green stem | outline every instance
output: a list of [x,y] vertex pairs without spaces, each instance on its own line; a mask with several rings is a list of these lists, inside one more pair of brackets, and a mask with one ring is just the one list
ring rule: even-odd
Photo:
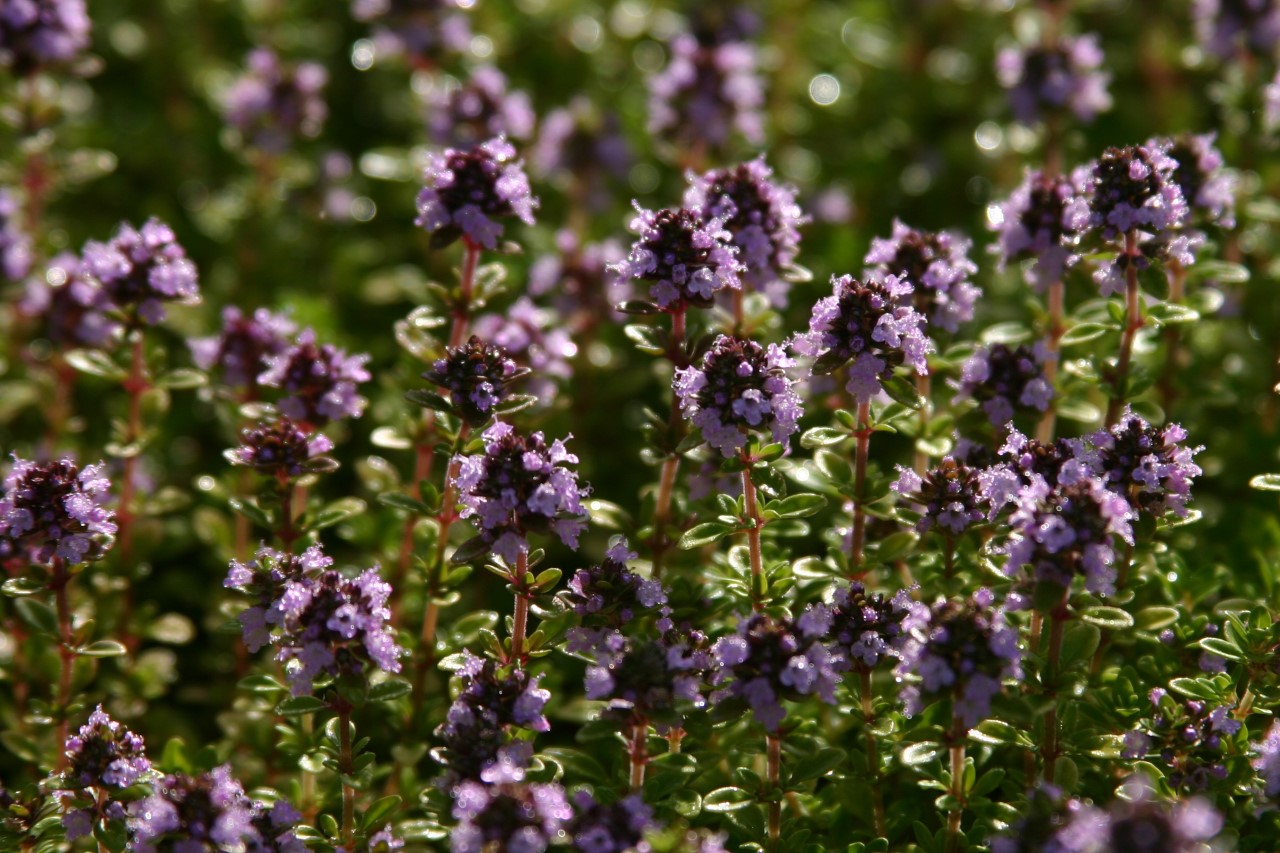
[[629,766],[629,783],[631,791],[639,791],[643,786],[648,761],[647,742],[648,727],[646,719],[638,716],[632,723],[631,735],[628,752]]
[[750,526],[747,531],[750,558],[751,580],[751,595],[753,610],[760,611],[764,606],[764,583],[761,538],[763,523],[759,510],[756,490],[751,477],[751,458],[744,449],[741,459],[746,466],[741,473],[742,488],[744,497],[746,519]]
[[1049,646],[1046,658],[1044,688],[1052,702],[1045,714],[1045,736],[1042,748],[1043,774],[1044,781],[1049,784],[1054,784],[1057,760],[1060,755],[1057,704],[1058,678],[1062,645],[1066,622],[1069,617],[1067,610],[1067,591],[1064,590],[1062,598],[1050,614],[1050,625]]
[[1139,258],[1136,231],[1130,231],[1125,234],[1126,274],[1126,300],[1125,325],[1122,333],[1120,350],[1115,370],[1113,395],[1107,409],[1105,425],[1109,428],[1117,423],[1125,403],[1127,381],[1131,364],[1133,347],[1137,332],[1144,324],[1140,308],[1140,295],[1136,262]]
[[343,809],[341,832],[344,844],[348,849],[354,849],[352,845],[354,837],[354,809],[355,791],[346,779],[354,772],[350,727],[350,717],[351,707],[344,702],[337,709],[338,715],[340,744],[339,767],[341,778]]
[[860,402],[857,409],[857,421],[855,467],[855,494],[850,553],[850,574],[855,577],[860,576],[863,557],[866,519],[864,490],[865,490],[871,430],[870,423],[870,402]]
[[59,632],[59,653],[60,665],[57,697],[58,731],[55,747],[57,754],[55,770],[66,769],[67,759],[64,747],[69,731],[68,707],[70,703],[75,661],[74,640],[67,590],[71,577],[61,557],[53,560],[53,575],[50,586],[54,593]]
[[951,775],[949,793],[956,802],[948,816],[947,829],[947,853],[960,853],[960,840],[959,836],[964,806],[964,782],[967,729],[959,713],[954,713],[950,737],[950,771]]
[[777,789],[780,784],[781,752],[781,738],[775,734],[767,734],[767,756],[766,760],[767,778],[771,794],[769,806],[768,835],[771,850],[777,850],[781,832],[781,820],[782,802]]
[[[1044,366],[1044,379],[1056,392],[1056,380],[1058,369],[1061,338],[1065,332],[1064,313],[1065,285],[1060,279],[1050,283],[1048,291],[1048,325],[1045,331],[1046,351],[1046,358]],[[1055,434],[1057,405],[1056,401],[1050,401],[1049,406],[1043,414],[1037,426],[1036,440],[1046,444],[1052,442]]]
[[873,800],[873,816],[875,831],[878,837],[887,837],[887,828],[883,792],[880,785],[880,762],[878,750],[878,742],[873,729],[875,718],[873,705],[872,682],[872,674],[870,669],[861,666],[859,670],[861,707],[863,712],[869,776]]

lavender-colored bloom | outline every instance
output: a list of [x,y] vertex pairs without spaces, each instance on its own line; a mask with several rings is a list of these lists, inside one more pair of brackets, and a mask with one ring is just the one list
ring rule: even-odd
[[700,208],[663,209],[655,212],[641,208],[636,202],[637,215],[630,224],[630,229],[638,235],[627,259],[610,268],[622,282],[632,278],[651,282],[651,296],[660,307],[671,312],[683,311],[687,305],[711,307],[714,293],[726,288],[739,289],[744,268],[736,257],[737,249],[732,242],[733,237],[720,219],[706,216]]
[[27,76],[44,67],[70,63],[89,47],[91,23],[84,0],[7,0],[0,8],[0,67],[8,67],[16,76]]
[[152,217],[138,231],[126,223],[120,225],[117,235],[106,243],[90,241],[83,248],[83,270],[101,284],[109,302],[128,316],[131,324],[157,324],[165,318],[165,303],[194,304],[199,302],[197,271],[169,226]]
[[587,194],[587,205],[595,211],[607,207],[611,198],[603,178],[625,179],[632,161],[632,152],[622,132],[616,112],[599,110],[585,96],[577,96],[565,107],[552,110],[542,118],[538,138],[530,154],[531,165],[537,174],[547,179],[561,181],[573,178],[579,189]]
[[1156,755],[1168,781],[1176,790],[1203,791],[1228,776],[1226,761],[1228,751],[1224,739],[1232,738],[1242,727],[1242,723],[1231,716],[1234,705],[1215,705],[1199,700],[1176,697],[1161,688],[1151,690],[1149,698],[1153,707],[1152,715],[1140,721],[1135,729],[1125,735],[1123,758],[1142,759]]
[[289,346],[289,339],[296,331],[296,325],[285,315],[261,307],[248,316],[236,306],[226,306],[221,313],[222,329],[218,335],[188,341],[194,362],[203,370],[221,370],[223,384],[256,395],[258,378],[268,367],[268,358],[283,353]]
[[585,689],[587,698],[606,702],[605,717],[633,727],[655,722],[664,725],[679,725],[684,709],[702,707],[705,703],[702,693],[703,680],[713,665],[705,636],[701,632],[683,633],[673,628],[658,639],[625,638],[617,631],[611,634],[593,650],[597,662],[586,670]]
[[967,238],[951,232],[930,232],[914,230],[895,218],[891,236],[887,238],[874,238],[864,262],[869,265],[868,276],[874,279],[893,277],[914,287],[913,292],[899,297],[929,318],[929,323],[955,333],[961,324],[972,320],[975,300],[981,295],[981,290],[969,280],[978,268],[967,256],[972,242]]
[[572,848],[583,853],[626,853],[633,850],[643,853],[649,849],[644,840],[645,832],[658,826],[653,816],[653,811],[638,794],[632,794],[607,805],[600,803],[588,791],[579,791],[573,796],[574,815],[565,828],[569,836]]
[[72,253],[61,253],[50,261],[43,279],[29,278],[24,296],[18,307],[21,314],[36,319],[43,335],[61,348],[105,347],[121,325],[107,315],[109,305],[103,289],[85,273],[81,259]]
[[333,448],[331,440],[319,432],[308,433],[288,418],[284,417],[270,423],[241,429],[241,445],[228,451],[227,456],[233,464],[250,467],[283,483],[310,471],[324,471],[336,465],[321,456]]
[[585,529],[585,511],[581,501],[590,491],[578,485],[577,474],[565,466],[578,463],[578,458],[567,451],[563,440],[557,439],[548,446],[541,431],[525,436],[519,435],[508,423],[496,422],[483,433],[485,452],[480,454],[455,458],[459,467],[454,484],[458,489],[463,518],[472,518],[485,542],[506,561],[514,563],[520,553],[528,550],[527,536],[531,533],[555,533],[565,545],[576,549],[579,534]]
[[1280,720],[1272,724],[1263,740],[1251,745],[1256,756],[1251,765],[1257,770],[1266,797],[1273,799],[1280,797]]
[[328,113],[322,94],[329,75],[323,66],[309,61],[287,66],[270,48],[255,48],[248,56],[245,71],[224,94],[222,107],[225,121],[238,132],[248,146],[272,154],[280,154],[286,151],[297,137],[314,138],[320,134]]
[[1113,101],[1106,90],[1112,75],[1100,70],[1105,57],[1095,33],[1075,37],[1062,35],[1054,45],[1006,48],[998,54],[996,66],[997,76],[1001,85],[1010,91],[1011,106],[1016,119],[1024,124],[1033,124],[1050,115],[1069,109],[1081,122],[1091,122],[1097,114],[1109,110]]
[[883,391],[883,383],[891,377],[895,368],[905,364],[921,375],[928,374],[927,355],[934,348],[924,333],[926,318],[911,307],[912,285],[891,275],[863,284],[849,275],[832,278],[833,294],[815,304],[809,323],[809,331],[794,338],[791,346],[796,353],[815,358],[814,374],[829,374],[849,364],[846,389],[859,402],[868,402]]
[[68,767],[65,780],[79,788],[110,788],[123,789],[132,785],[150,771],[151,766],[145,755],[144,740],[113,719],[99,705],[78,732],[67,739],[65,746]]
[[1090,463],[1106,486],[1126,499],[1135,513],[1145,513],[1160,518],[1171,511],[1178,517],[1186,517],[1192,481],[1203,472],[1192,459],[1203,447],[1184,446],[1188,434],[1179,424],[1169,424],[1158,428],[1147,423],[1141,416],[1127,410],[1116,425],[1089,435],[1088,442],[1094,452],[1090,456]]
[[31,239],[19,228],[18,219],[20,208],[17,196],[6,188],[0,188],[0,274],[13,281],[18,281],[27,275],[31,264]]
[[391,824],[386,824],[382,829],[369,836],[366,845],[367,853],[390,853],[395,850],[404,849],[405,841],[394,834]]
[[1188,207],[1176,177],[1178,163],[1169,154],[1171,146],[1168,141],[1154,140],[1142,145],[1108,148],[1096,162],[1089,180],[1090,200],[1090,226],[1100,230],[1104,240],[1111,240],[1137,229],[1157,233],[1180,226],[1187,217]]
[[778,344],[769,344],[767,348],[753,341],[721,335],[704,356],[701,367],[690,366],[676,370],[672,383],[684,417],[700,430],[706,442],[728,458],[745,448],[752,430],[769,431],[774,442],[785,442],[795,431],[802,411],[800,399],[785,371],[795,363]]
[[861,582],[853,581],[847,585],[838,588],[828,609],[831,616],[830,625],[826,637],[841,653],[847,668],[869,670],[896,654],[895,648],[903,629],[903,623],[913,610],[924,606],[912,600],[906,590],[901,590],[890,598],[881,593],[869,594]]
[[105,506],[110,487],[103,463],[79,467],[69,455],[52,462],[40,463],[23,459],[14,454],[14,464],[5,478],[0,496],[0,564],[15,559],[44,566],[55,560],[76,564],[101,558],[116,531],[115,512]]
[[599,564],[577,570],[560,596],[561,600],[579,616],[593,624],[618,628],[645,612],[661,607],[667,603],[667,593],[660,581],[642,576],[628,569],[626,563],[637,558],[637,554],[629,549],[626,538],[615,537],[604,559]]
[[549,691],[538,686],[542,676],[531,676],[526,669],[498,667],[493,661],[479,658],[465,651],[463,664],[459,671],[461,687],[447,713],[445,721],[434,732],[443,745],[432,752],[433,758],[446,768],[450,784],[460,780],[495,781],[500,777],[520,778],[531,754],[527,740],[512,741],[507,734],[509,728],[518,727],[537,732],[546,732],[551,728],[543,710],[551,695]]
[[1274,57],[1280,42],[1280,4],[1273,0],[1193,0],[1191,10],[1197,37],[1206,50],[1224,60],[1235,59],[1241,46],[1261,57]]
[[795,621],[778,619],[760,612],[740,621],[736,633],[717,640],[712,649],[716,669],[711,682],[716,685],[728,684],[710,697],[717,703],[730,696],[744,700],[767,731],[775,732],[787,714],[781,703],[782,699],[798,700],[805,696],[816,695],[828,704],[834,704],[841,660],[824,641],[831,625],[831,613],[821,605],[808,611]]
[[317,345],[315,331],[309,328],[303,331],[292,346],[280,353],[266,356],[267,367],[258,377],[259,385],[278,389],[287,395],[276,404],[286,416],[307,426],[320,426],[330,421],[361,416],[368,401],[357,393],[357,385],[372,378],[365,366],[371,357],[365,353],[349,357],[345,351],[331,344]]
[[1022,182],[999,208],[999,217],[992,221],[992,228],[998,232],[998,249],[1001,270],[1008,263],[1029,259],[1033,261],[1025,271],[1025,279],[1040,290],[1061,279],[1066,269],[1077,262],[1076,245],[1089,223],[1090,213],[1086,190],[1090,175],[1089,169],[1082,166],[1068,175],[1051,176],[1036,170],[1028,170]]
[[994,426],[1001,426],[1012,420],[1016,414],[1027,412],[1041,413],[1047,410],[1054,396],[1054,389],[1044,376],[1044,364],[1047,353],[1042,344],[1032,347],[1024,345],[1013,347],[999,343],[975,351],[963,364],[954,403],[967,399],[978,401]]
[[428,99],[427,121],[432,141],[443,146],[466,148],[495,137],[525,140],[531,136],[536,118],[528,94],[518,91],[508,92],[506,77],[493,66],[482,66],[472,70],[465,84],[448,78],[431,90]]
[[476,318],[472,327],[476,335],[503,349],[519,366],[525,392],[535,396],[544,405],[550,404],[557,396],[557,380],[569,380],[573,374],[572,360],[577,357],[578,349],[560,316],[554,311],[538,307],[528,296],[522,296],[503,313],[486,314]]
[[915,526],[916,532],[923,533],[933,529],[948,537],[958,536],[970,527],[982,521],[988,513],[984,506],[986,499],[978,471],[948,455],[922,476],[909,469],[897,467],[899,478],[890,486],[894,491],[921,505],[921,517]]
[[333,564],[333,559],[324,554],[319,545],[312,545],[300,555],[284,553],[262,545],[256,553],[254,560],[245,562],[231,560],[224,587],[238,590],[250,596],[253,604],[239,615],[244,641],[249,651],[254,653],[272,641],[272,628],[280,626],[283,620],[281,601],[289,584],[300,581],[306,576],[317,576]]
[[786,308],[789,286],[784,277],[796,258],[800,238],[798,227],[808,221],[796,201],[794,188],[774,181],[772,172],[762,156],[734,167],[716,170],[700,175],[690,174],[684,201],[685,208],[702,210],[709,219],[717,220],[732,236],[733,243],[738,249],[737,259],[743,267],[742,281],[756,291],[765,294],[775,308]]
[[425,185],[417,197],[417,225],[432,234],[431,242],[434,247],[444,247],[461,238],[488,249],[494,249],[503,233],[502,218],[514,217],[532,226],[538,200],[533,196],[521,162],[515,160],[516,150],[504,137],[496,137],[467,150],[448,149],[442,153],[430,153],[424,175]]
[[128,809],[131,853],[161,853],[168,850],[177,853],[213,853],[226,850],[242,850],[261,839],[253,824],[253,804],[245,794],[242,786],[231,774],[230,765],[224,765],[194,777],[181,774],[167,776],[157,782],[151,795],[132,804]]
[[486,344],[481,337],[473,334],[463,346],[447,349],[445,355],[434,362],[431,370],[422,374],[423,378],[449,392],[449,399],[455,413],[473,427],[480,427],[493,416],[496,408],[508,395],[506,386],[529,371],[519,369],[503,347]]
[[1116,551],[1114,545],[1116,537],[1132,545],[1133,535],[1130,524],[1133,514],[1126,499],[1107,489],[1099,477],[1083,476],[1073,482],[1052,487],[1041,477],[1033,476],[1032,481],[1018,497],[1016,510],[1010,520],[1015,535],[1008,548],[1004,572],[1013,578],[1022,566],[1030,566],[1034,579],[1068,588],[1074,575],[1083,575],[1088,591],[1108,596],[1114,593]]
[[[278,800],[270,804],[259,801],[252,801],[252,811],[251,824],[257,836],[246,839],[245,853],[307,853],[308,849],[296,833],[296,827],[302,820],[302,814],[285,800]],[[370,853],[375,849],[371,838],[369,845]]]
[[685,149],[702,148],[722,149],[735,131],[753,145],[763,140],[763,123],[759,110],[763,103],[763,90],[756,72],[756,52],[750,44],[738,41],[704,42],[691,35],[680,34],[670,44],[670,61],[664,70],[649,79],[649,132]]
[[1237,184],[1234,174],[1226,170],[1222,154],[1215,146],[1216,132],[1200,135],[1184,134],[1172,140],[1167,154],[1177,163],[1173,176],[1181,191],[1189,210],[1190,217],[1202,223],[1218,225],[1223,228],[1232,228],[1235,224],[1235,199]]
[[631,297],[630,283],[609,274],[609,268],[621,262],[626,257],[622,246],[615,240],[581,244],[575,231],[564,229],[556,234],[556,252],[539,257],[531,266],[528,275],[528,293],[534,297],[551,296],[558,313],[575,326],[587,326],[598,323],[610,315],[614,305]]
[[1123,794],[1104,808],[1079,804],[1073,809],[1069,822],[1059,830],[1046,849],[1061,853],[1200,853],[1223,828],[1223,817],[1206,801],[1196,798],[1167,805],[1156,802],[1150,783],[1141,777],[1133,777],[1123,785]]
[[460,823],[451,834],[451,853],[482,853],[493,850],[514,853],[541,853],[564,833],[566,823],[573,818],[573,812],[561,788],[554,784],[526,784],[506,783],[490,786],[466,780],[451,791],[454,798],[453,816]]
[[920,713],[927,703],[950,697],[953,701],[953,712],[969,728],[989,716],[991,699],[1001,692],[1003,679],[1021,678],[1021,658],[1017,643],[1017,631],[1007,623],[1003,608],[993,607],[994,597],[989,590],[981,589],[968,599],[952,601],[939,598],[931,607],[915,609],[903,623],[904,637],[899,647],[901,659],[895,671],[897,677],[912,680],[900,693],[907,715]]
[[373,36],[379,52],[388,55],[405,55],[416,64],[428,67],[444,53],[462,53],[468,48],[471,36],[468,20],[461,12],[475,6],[475,0],[353,0],[352,13],[356,20],[373,24]]

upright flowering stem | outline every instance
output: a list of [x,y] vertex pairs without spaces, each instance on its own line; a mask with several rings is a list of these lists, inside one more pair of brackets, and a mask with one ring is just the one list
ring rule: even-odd
[[629,783],[632,791],[639,791],[643,786],[648,761],[647,742],[648,727],[647,722],[642,717],[632,721],[631,740],[628,751],[630,768]]
[[469,236],[463,236],[464,258],[460,284],[460,297],[455,307],[448,347],[456,347],[462,344],[466,336],[472,298],[475,275],[482,247]]
[[1063,597],[1050,614],[1049,646],[1046,658],[1045,675],[1045,683],[1053,701],[1045,715],[1045,735],[1042,748],[1043,770],[1043,778],[1046,783],[1054,784],[1056,765],[1058,755],[1058,726],[1056,692],[1061,651],[1066,622],[1069,617],[1067,610],[1067,590],[1064,590]]
[[339,704],[336,709],[338,717],[340,745],[339,768],[341,779],[343,810],[341,831],[344,845],[351,849],[354,836],[354,810],[355,790],[348,782],[348,778],[354,771],[350,727],[351,706],[343,699],[339,699]]
[[75,657],[71,617],[67,589],[71,579],[64,560],[56,557],[53,561],[53,574],[51,585],[54,594],[59,630],[59,651],[60,665],[57,700],[59,720],[56,744],[58,751],[56,769],[61,770],[66,767],[67,755],[62,745],[66,743],[69,724],[67,710],[70,700]]
[[774,790],[780,785],[781,773],[781,737],[773,732],[766,736],[767,744],[766,769],[768,782],[771,789],[771,798],[769,806],[769,812],[768,833],[771,850],[776,850],[779,842],[781,831],[781,818],[782,802],[779,791]]
[[1136,334],[1143,324],[1140,311],[1137,261],[1140,257],[1136,230],[1130,229],[1125,235],[1125,251],[1128,261],[1126,265],[1126,300],[1125,325],[1122,333],[1121,346],[1114,378],[1115,390],[1107,409],[1105,426],[1110,427],[1117,423],[1125,403],[1125,394],[1124,390],[1129,372],[1133,345]]
[[528,556],[526,551],[521,550],[517,557],[515,569],[512,578],[512,583],[516,590],[515,595],[515,606],[513,620],[511,650],[511,660],[519,665],[523,665],[524,652],[529,606],[529,598],[525,590],[524,584],[525,576],[528,571]]
[[[132,572],[132,545],[135,516],[132,508],[139,454],[132,450],[124,460],[119,503],[117,511],[119,564],[125,572]],[[138,329],[133,337],[130,372],[123,385],[129,397],[128,414],[124,444],[127,448],[139,440],[142,434],[141,398],[149,386],[145,373],[144,336]],[[126,578],[129,582],[125,585],[121,627],[122,641],[132,651],[136,647],[137,638],[132,635],[133,614],[135,602],[135,595],[131,578]]]
[[949,739],[950,767],[951,775],[949,793],[955,802],[948,816],[947,829],[947,853],[958,853],[961,849],[959,837],[964,804],[964,784],[967,728],[961,715],[958,711],[954,713]]
[[751,576],[751,597],[754,610],[759,611],[764,607],[764,584],[761,542],[761,529],[763,525],[758,506],[756,489],[752,481],[751,472],[752,458],[744,448],[741,458],[745,466],[741,474],[741,479],[747,520],[751,525],[747,531],[750,558]]
[[871,669],[859,666],[860,694],[861,705],[863,713],[869,775],[873,799],[873,815],[875,831],[878,837],[886,837],[886,819],[883,793],[879,784],[880,766],[878,751],[878,742],[872,727],[874,719]]
[[[932,390],[931,374],[925,374],[915,376],[916,390],[922,401],[921,407],[918,413],[919,433],[920,437],[924,436],[931,412],[931,396]],[[929,467],[929,458],[927,454],[917,448],[914,452],[913,461],[913,469],[918,474],[923,474]]]
[[[652,543],[653,575],[656,579],[661,576],[665,554],[670,545],[663,531],[670,520],[670,509],[680,458],[677,454],[673,453],[663,462],[655,507],[653,539]],[[672,312],[672,331],[668,352],[675,368],[684,367],[683,349],[686,332],[686,310],[682,305]],[[682,422],[678,403],[673,399],[668,431],[673,433],[680,428]]]
[[866,517],[863,492],[865,487],[871,429],[870,422],[870,402],[859,402],[857,413],[857,420],[855,468],[855,494],[850,556],[850,575],[861,574],[860,569],[863,559]]
[[[1046,356],[1044,360],[1044,378],[1051,388],[1056,387],[1056,379],[1060,348],[1060,342],[1065,330],[1064,323],[1064,306],[1065,286],[1060,276],[1050,283],[1048,289],[1048,325],[1046,329]],[[1050,404],[1041,417],[1037,427],[1036,438],[1043,443],[1050,443],[1054,438],[1056,423],[1056,405]]]

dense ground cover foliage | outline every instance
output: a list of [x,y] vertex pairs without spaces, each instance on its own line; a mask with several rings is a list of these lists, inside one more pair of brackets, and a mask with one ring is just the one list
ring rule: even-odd
[[1280,525],[1278,240],[1280,216],[1280,1],[926,0],[731,4],[507,0],[0,0],[0,680],[0,849],[32,851],[586,851],[1268,851],[1280,832]]

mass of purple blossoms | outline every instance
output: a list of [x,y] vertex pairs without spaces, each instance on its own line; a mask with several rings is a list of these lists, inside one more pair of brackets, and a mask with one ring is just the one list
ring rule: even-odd
[[96,823],[105,820],[119,822],[124,818],[123,806],[114,795],[144,779],[151,772],[152,766],[146,756],[144,740],[110,717],[99,704],[79,731],[67,739],[65,746],[67,768],[60,778],[57,795],[64,810],[63,823],[68,839],[72,840],[91,834]]
[[267,367],[257,378],[260,386],[276,389],[286,395],[276,403],[281,412],[295,421],[312,427],[347,418],[359,418],[368,402],[357,393],[357,384],[370,381],[371,375],[365,366],[371,357],[364,354],[350,356],[343,350],[331,344],[317,344],[315,331],[309,328],[299,334],[294,344],[279,353],[265,356]]
[[516,160],[516,149],[503,137],[495,137],[466,150],[448,149],[441,153],[430,153],[424,176],[425,185],[417,197],[417,225],[430,233],[433,247],[444,247],[462,238],[487,249],[495,249],[503,233],[502,219],[514,217],[529,225],[534,224],[534,213],[539,201],[533,196],[521,162]]
[[870,593],[860,581],[853,581],[837,588],[827,609],[831,618],[826,637],[844,658],[844,665],[852,669],[869,670],[881,663],[895,658],[905,620],[914,610],[923,606],[911,598],[909,591],[901,589],[891,597],[881,593]]
[[679,34],[669,44],[670,59],[666,67],[649,80],[649,132],[682,147],[719,149],[725,146],[735,133],[756,144],[763,139],[763,122],[759,111],[764,99],[763,89],[756,72],[756,51],[749,43],[733,40],[701,39],[692,35]]
[[893,277],[899,282],[910,284],[913,290],[908,301],[922,314],[928,317],[929,324],[953,333],[973,318],[974,304],[982,291],[969,280],[978,268],[967,256],[972,241],[955,233],[918,231],[895,219],[891,236],[887,238],[874,238],[865,260],[870,278],[876,280]]
[[262,474],[283,482],[294,479],[309,471],[321,470],[317,460],[334,448],[332,441],[319,432],[308,433],[286,417],[267,424],[246,428],[241,431],[241,444],[227,453],[233,464],[250,467]]
[[85,273],[80,257],[65,251],[50,259],[43,278],[29,277],[23,300],[18,305],[20,313],[35,320],[40,333],[59,346],[69,348],[106,346],[119,329],[119,324],[108,315],[109,304],[105,292]]
[[656,826],[652,809],[639,794],[632,794],[607,805],[597,801],[588,791],[577,791],[573,797],[574,815],[566,827],[574,850],[584,853],[626,853],[634,850],[644,853],[651,849],[644,841],[646,831]]
[[525,140],[531,136],[536,119],[528,95],[520,91],[508,92],[506,77],[496,68],[487,65],[474,68],[464,83],[449,81],[432,89],[427,99],[427,119],[432,139],[439,145],[466,148],[496,137]]
[[579,616],[598,624],[619,628],[644,612],[656,609],[667,603],[667,594],[660,581],[637,574],[627,567],[627,562],[636,559],[638,555],[630,549],[625,538],[617,538],[611,544],[603,560],[597,564],[577,570],[570,579],[565,590],[559,597]]
[[508,731],[514,727],[536,732],[549,732],[550,725],[543,711],[552,694],[539,686],[540,676],[532,676],[524,669],[498,666],[492,661],[464,652],[458,675],[461,687],[448,710],[445,722],[436,729],[435,736],[443,745],[432,754],[447,770],[452,782],[465,779],[494,783],[522,770],[527,765],[532,750],[529,741],[511,738]]
[[1126,411],[1115,426],[1094,433],[1086,439],[1093,452],[1088,455],[1090,465],[1106,486],[1127,500],[1134,514],[1143,513],[1159,518],[1171,512],[1178,517],[1185,517],[1193,480],[1204,472],[1192,459],[1203,448],[1186,445],[1187,433],[1178,423],[1156,428],[1132,411]]
[[152,217],[138,230],[126,223],[121,225],[115,237],[105,243],[90,241],[82,248],[83,270],[101,285],[110,304],[124,313],[130,324],[157,324],[165,319],[165,303],[193,304],[199,301],[197,271],[170,227]]
[[470,28],[466,15],[461,13],[475,5],[475,0],[352,0],[352,14],[356,20],[372,24],[374,40],[380,53],[405,56],[417,64],[429,64],[445,53],[457,53],[466,49],[470,40]]
[[1014,419],[1015,415],[1027,412],[1042,413],[1048,409],[1054,397],[1054,390],[1045,377],[1044,366],[1046,355],[1043,346],[1012,346],[998,343],[978,350],[963,363],[955,402],[971,399],[979,403],[993,425],[1001,426]]
[[1213,780],[1221,780],[1227,777],[1228,746],[1226,742],[1241,729],[1242,724],[1231,715],[1234,709],[1232,705],[1216,705],[1202,700],[1176,698],[1160,687],[1150,691],[1149,697],[1154,713],[1125,735],[1123,756],[1132,759],[1145,759],[1149,756],[1158,756],[1169,784],[1177,791],[1196,792],[1205,790]]
[[313,138],[319,134],[329,113],[322,95],[329,75],[323,66],[310,61],[290,65],[282,62],[275,52],[267,48],[256,48],[248,55],[245,72],[228,89],[223,98],[223,112],[227,123],[237,131],[248,146],[270,154],[280,154],[287,150],[297,138]]
[[1095,163],[1088,184],[1090,208],[1090,227],[1099,229],[1104,239],[1110,240],[1138,229],[1155,234],[1181,225],[1188,214],[1188,206],[1176,176],[1179,165],[1170,155],[1171,143],[1157,140],[1141,145],[1106,149]]
[[26,275],[31,265],[31,253],[30,238],[21,230],[19,217],[20,209],[18,198],[11,190],[0,187],[0,274],[13,281],[18,281]]
[[570,379],[573,373],[572,363],[579,350],[557,311],[540,307],[527,297],[521,297],[504,312],[485,314],[476,317],[472,327],[476,335],[502,349],[518,366],[515,379],[521,383],[523,391],[535,397],[541,405],[548,405],[555,399],[558,383]]
[[70,565],[101,558],[117,529],[114,510],[107,506],[111,484],[102,463],[80,467],[70,456],[44,463],[19,458],[15,453],[13,465],[3,481],[3,492],[0,496],[0,563],[7,564],[13,561],[42,565],[58,560]]
[[970,527],[983,521],[987,517],[986,499],[979,471],[948,455],[922,475],[898,465],[899,478],[890,485],[894,491],[920,505],[922,515],[914,528],[921,533],[936,529],[945,536],[953,537],[962,534]]
[[1022,182],[997,209],[999,216],[990,221],[999,235],[998,249],[1001,266],[1020,261],[1030,260],[1025,275],[1027,282],[1041,290],[1061,279],[1066,270],[1079,260],[1076,248],[1080,238],[1089,226],[1090,212],[1086,194],[1090,171],[1082,166],[1069,175],[1051,176],[1039,170],[1028,170]]
[[566,823],[573,818],[573,812],[560,786],[553,784],[506,782],[490,786],[466,780],[453,789],[453,818],[459,822],[451,836],[451,853],[483,853],[490,850],[511,851],[515,853],[542,853],[548,846],[564,837]]
[[1018,121],[1030,125],[1056,114],[1069,111],[1081,122],[1090,122],[1100,113],[1110,109],[1112,101],[1107,89],[1112,75],[1100,69],[1105,58],[1096,34],[1087,34],[1080,36],[1062,36],[1054,44],[1006,48],[998,54],[996,65],[997,76],[1001,85],[1009,91],[1013,114]]
[[1206,843],[1214,839],[1223,828],[1223,818],[1207,801],[1195,798],[1168,805],[1157,800],[1149,782],[1140,777],[1135,777],[1122,785],[1122,794],[1106,808],[1075,802],[1069,821],[1056,834],[1048,849],[1069,853],[1195,853],[1206,849]]
[[1191,11],[1197,36],[1206,50],[1224,60],[1234,59],[1242,48],[1259,56],[1274,56],[1280,41],[1280,4],[1272,0],[1192,0]]
[[713,665],[712,656],[702,633],[684,637],[674,629],[659,638],[626,638],[619,632],[609,632],[591,652],[597,661],[587,668],[584,685],[587,698],[604,702],[603,717],[643,728],[649,721],[665,726],[680,724],[682,710],[704,707],[703,684]]
[[445,355],[434,362],[430,371],[423,374],[423,378],[447,391],[454,411],[472,427],[481,426],[493,416],[495,409],[508,394],[507,386],[530,371],[520,370],[502,347],[488,344],[478,336],[472,335],[463,346],[447,349]]
[[200,369],[219,372],[221,383],[252,397],[259,392],[259,378],[268,368],[268,359],[281,355],[289,346],[297,327],[287,315],[260,308],[248,315],[235,306],[226,306],[221,313],[222,329],[218,335],[191,339],[189,343],[193,360]]
[[626,259],[611,268],[620,280],[637,279],[650,282],[650,296],[664,311],[679,312],[687,306],[710,307],[715,293],[724,289],[738,290],[742,287],[743,264],[736,257],[738,250],[722,219],[707,217],[700,209],[676,208],[651,211],[637,205],[637,213],[629,227],[638,237]]
[[11,69],[15,74],[24,76],[47,67],[71,63],[90,46],[91,23],[84,0],[8,0],[0,9],[0,67]]

